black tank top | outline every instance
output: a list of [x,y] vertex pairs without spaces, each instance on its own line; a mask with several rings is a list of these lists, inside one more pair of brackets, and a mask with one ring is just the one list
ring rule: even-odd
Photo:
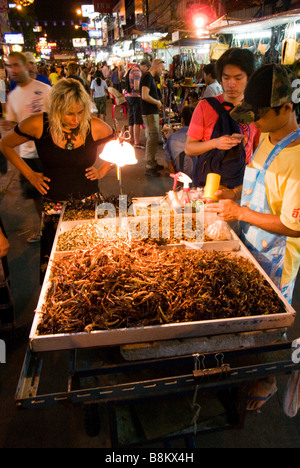
[[102,144],[112,139],[112,137],[94,141],[90,130],[83,145],[72,150],[63,149],[57,146],[53,141],[49,127],[48,116],[45,112],[43,115],[43,133],[40,139],[33,139],[35,143],[39,157],[41,161],[43,169],[43,174],[50,179],[49,186],[50,188],[45,198],[49,200],[62,202],[71,199],[83,199],[99,191],[98,185],[98,181],[92,181],[86,178],[85,174],[85,170],[94,165],[99,155],[98,147]]

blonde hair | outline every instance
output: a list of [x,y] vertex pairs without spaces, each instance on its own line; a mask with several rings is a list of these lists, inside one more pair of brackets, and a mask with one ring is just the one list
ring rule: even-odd
[[84,142],[90,129],[91,114],[90,111],[91,104],[90,97],[83,86],[80,81],[72,78],[66,79],[64,78],[60,80],[53,86],[48,103],[48,115],[50,131],[60,142],[63,138],[63,134],[62,119],[64,115],[66,115],[74,104],[81,104],[84,108],[83,118],[79,126],[79,134]]

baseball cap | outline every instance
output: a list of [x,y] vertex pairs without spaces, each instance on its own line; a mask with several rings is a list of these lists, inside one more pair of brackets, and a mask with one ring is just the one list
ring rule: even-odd
[[282,65],[274,64],[268,64],[258,69],[251,77],[245,90],[244,101],[233,109],[230,113],[231,117],[240,123],[249,124],[257,121],[273,108],[282,106],[286,103],[292,102],[292,96],[295,90],[292,84],[293,80],[297,78],[292,72]]
[[26,57],[28,63],[30,62],[34,62],[35,64],[36,60],[34,54],[31,52],[23,52],[23,53]]
[[149,60],[145,59],[143,59],[140,63],[140,65],[143,65],[148,66],[146,67],[150,69],[151,67],[151,62]]

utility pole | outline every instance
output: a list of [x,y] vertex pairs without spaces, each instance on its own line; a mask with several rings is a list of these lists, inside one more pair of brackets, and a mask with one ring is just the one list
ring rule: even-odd
[[146,27],[148,31],[149,25],[149,4],[148,0],[143,0],[144,4],[144,13],[146,17]]

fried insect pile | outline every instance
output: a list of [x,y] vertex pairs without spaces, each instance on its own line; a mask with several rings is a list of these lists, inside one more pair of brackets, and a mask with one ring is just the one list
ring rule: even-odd
[[179,249],[163,250],[140,241],[115,240],[106,241],[90,250],[75,252],[53,263],[50,284],[42,310],[42,319],[37,329],[40,335],[67,333],[89,332],[96,330],[154,325],[279,313],[285,312],[283,305],[269,284],[251,262],[243,258],[224,253]]

